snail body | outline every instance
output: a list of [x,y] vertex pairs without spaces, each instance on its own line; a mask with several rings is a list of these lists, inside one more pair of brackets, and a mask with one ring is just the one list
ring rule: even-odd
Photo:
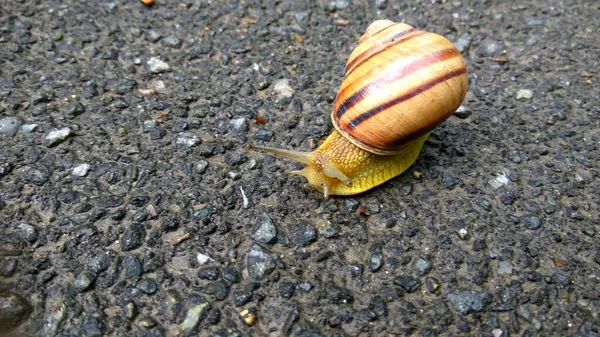
[[325,195],[351,195],[366,191],[402,173],[415,162],[431,130],[448,118],[460,105],[465,96],[468,82],[465,63],[460,53],[452,43],[440,35],[416,30],[409,25],[388,20],[377,20],[370,25],[347,61],[344,78],[334,102],[332,120],[335,130],[314,152],[293,151],[259,146],[248,146],[249,149],[258,150],[293,159],[307,165],[304,169],[290,173],[304,176],[310,184]]

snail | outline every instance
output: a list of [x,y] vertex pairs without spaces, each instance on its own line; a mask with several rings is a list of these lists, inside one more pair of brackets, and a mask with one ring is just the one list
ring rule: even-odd
[[345,75],[335,99],[331,117],[335,129],[317,149],[311,152],[296,151],[253,145],[248,145],[247,149],[261,151],[292,159],[307,165],[304,169],[289,172],[305,177],[311,186],[323,193],[326,199],[329,195],[351,195],[363,192],[381,184],[407,170],[416,160],[431,130],[444,121],[459,107],[465,96],[468,84],[467,70],[461,54],[451,42],[437,34],[417,30],[409,25],[388,20],[379,20],[370,24],[346,63]]

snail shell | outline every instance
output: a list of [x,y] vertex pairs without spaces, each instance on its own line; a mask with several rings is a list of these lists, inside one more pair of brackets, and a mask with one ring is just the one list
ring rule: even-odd
[[395,23],[389,20],[379,20],[371,24],[348,59],[345,71],[345,76],[335,100],[332,115],[333,124],[338,131],[356,145],[368,151],[378,154],[395,154],[407,143],[425,134],[444,121],[459,107],[466,93],[468,80],[466,66],[460,53],[452,43],[440,35],[416,30],[405,23]]

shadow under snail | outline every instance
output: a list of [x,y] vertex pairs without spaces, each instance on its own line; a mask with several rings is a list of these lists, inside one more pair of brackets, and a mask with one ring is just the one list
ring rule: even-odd
[[444,121],[459,107],[465,96],[468,84],[467,70],[461,54],[452,43],[440,35],[418,30],[404,23],[395,23],[389,20],[379,20],[370,24],[346,63],[345,76],[335,99],[331,118],[335,129],[314,152],[305,152],[250,145],[245,148],[265,152],[296,160],[307,165],[304,169],[289,172],[305,177],[311,186],[322,192],[326,198],[330,195],[349,195],[361,193],[383,183],[407,170],[416,160],[431,130]]

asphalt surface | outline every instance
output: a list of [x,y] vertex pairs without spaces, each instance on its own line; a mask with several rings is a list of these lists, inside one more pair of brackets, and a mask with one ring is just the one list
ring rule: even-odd
[[[0,2],[0,335],[4,336],[598,336],[600,332],[600,236],[599,205],[600,109],[598,98],[600,7],[599,1],[312,1],[159,1],[149,8],[137,1],[6,1]],[[470,89],[460,110],[432,133],[416,163],[404,174],[362,195],[325,199],[301,178],[285,173],[301,165],[242,148],[247,142],[309,151],[331,131],[329,113],[349,54],[370,22],[383,17],[446,36],[458,46],[468,63]]]

